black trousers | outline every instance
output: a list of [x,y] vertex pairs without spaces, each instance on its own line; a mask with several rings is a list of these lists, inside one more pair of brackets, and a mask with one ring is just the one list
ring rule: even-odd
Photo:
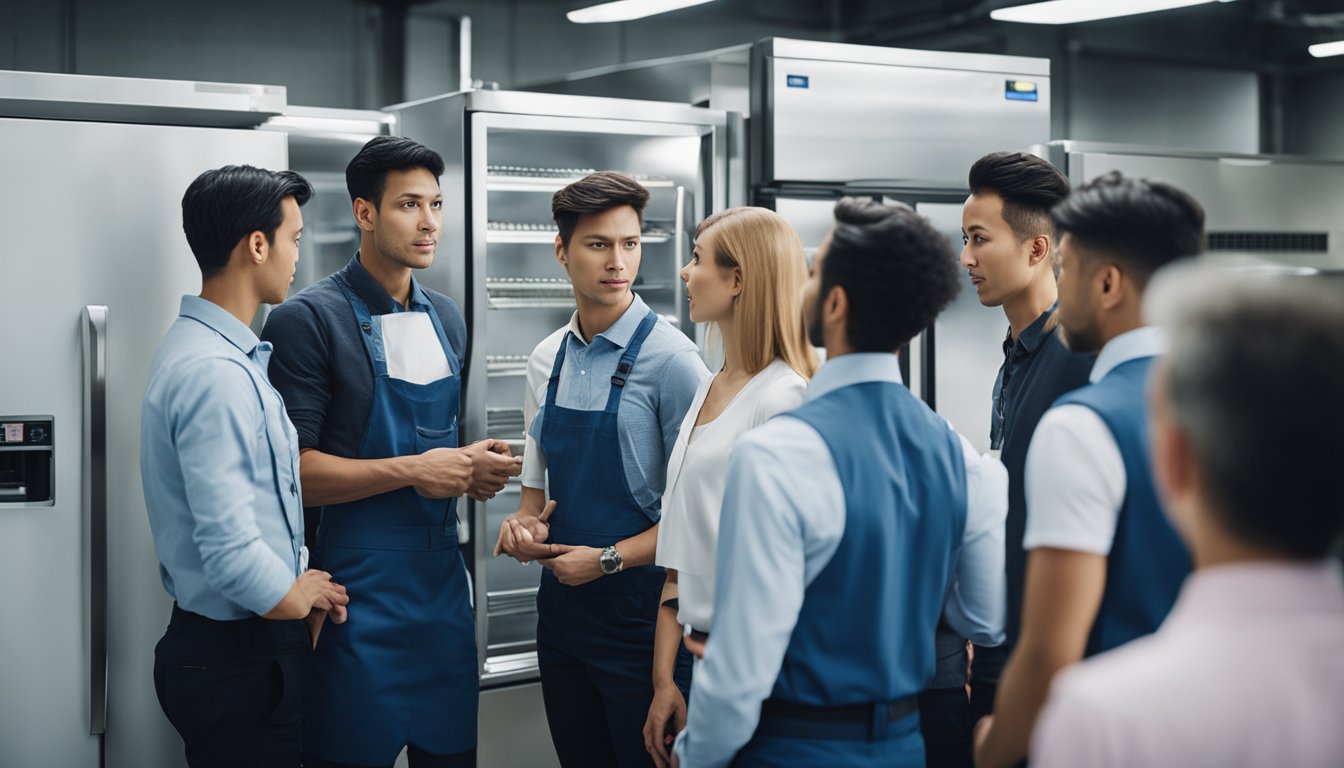
[[304,621],[269,621],[259,617],[234,621],[217,621],[174,607],[168,628],[155,649],[154,679],[158,698],[165,715],[184,740],[187,762],[191,768],[234,768],[245,765],[266,768],[299,768],[303,681],[311,650],[311,637]]
[[970,720],[972,728],[983,717],[992,714],[999,680],[1010,652],[1006,642],[1004,645],[992,647],[975,646],[973,660],[971,666],[971,683]]
[[[407,754],[410,768],[476,768],[476,749],[449,755],[437,755],[428,753],[412,745],[407,747]],[[304,768],[393,768],[394,764],[383,766],[365,766],[327,761],[319,758],[304,757]]]
[[930,688],[918,695],[921,731],[925,744],[926,764],[927,768],[971,768],[972,760],[968,697],[964,686],[957,688]]

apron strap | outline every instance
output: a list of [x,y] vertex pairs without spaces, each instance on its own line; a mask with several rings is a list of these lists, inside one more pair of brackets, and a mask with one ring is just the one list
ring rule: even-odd
[[651,333],[657,322],[658,316],[651,309],[641,322],[632,338],[631,342],[619,361],[615,372],[611,378],[611,387],[607,403],[604,410],[609,413],[616,413],[623,389],[630,374],[644,342]]
[[548,383],[546,402],[546,406],[555,407],[561,372],[566,355],[568,341],[574,332],[568,330],[565,335],[556,356]]
[[333,277],[334,281],[344,294],[353,311],[360,330],[361,339],[374,370],[375,378],[387,378],[388,372],[385,353],[381,346],[381,334],[375,331],[370,311],[365,303],[348,283],[344,275],[338,272]]

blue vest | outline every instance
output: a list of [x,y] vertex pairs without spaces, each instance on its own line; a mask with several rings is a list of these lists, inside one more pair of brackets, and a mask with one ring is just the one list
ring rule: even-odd
[[846,494],[844,532],[833,557],[806,590],[803,603],[772,697],[818,707],[896,701],[924,691],[935,668],[934,636],[960,549],[967,513],[966,471],[960,442],[948,425],[905,387],[892,382],[867,382],[839,388],[787,414],[816,428],[828,446]]
[[1159,505],[1151,472],[1148,433],[1147,381],[1154,357],[1126,361],[1109,372],[1098,382],[1066,394],[1055,405],[1075,404],[1085,406],[1097,413],[1113,435],[1122,456],[1127,480],[1126,494],[1118,518],[1115,536],[1107,561],[1106,586],[1084,655],[1090,656],[1111,649],[1156,630],[1170,610],[1191,567],[1191,557]]

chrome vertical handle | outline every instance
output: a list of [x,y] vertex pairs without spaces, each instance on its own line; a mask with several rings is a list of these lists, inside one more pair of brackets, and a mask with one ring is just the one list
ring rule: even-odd
[[83,370],[83,468],[82,485],[84,542],[86,558],[86,581],[89,598],[90,655],[90,735],[103,735],[106,729],[107,701],[108,634],[107,565],[107,360],[106,337],[108,307],[99,305],[91,305],[84,308],[82,328]]
[[672,272],[672,281],[678,325],[685,331],[689,326],[689,320],[686,316],[685,297],[685,291],[676,289],[675,285],[682,267],[685,262],[684,254],[685,238],[689,235],[685,231],[685,186],[677,185],[676,190],[676,207],[674,217],[674,252],[673,257],[675,261]]

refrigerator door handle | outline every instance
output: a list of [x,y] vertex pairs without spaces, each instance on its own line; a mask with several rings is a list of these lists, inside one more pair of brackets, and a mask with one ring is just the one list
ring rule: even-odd
[[90,648],[90,735],[104,735],[106,729],[108,652],[107,535],[108,531],[107,494],[107,306],[89,305],[84,308],[82,330],[83,370],[83,417],[82,504],[89,616]]

